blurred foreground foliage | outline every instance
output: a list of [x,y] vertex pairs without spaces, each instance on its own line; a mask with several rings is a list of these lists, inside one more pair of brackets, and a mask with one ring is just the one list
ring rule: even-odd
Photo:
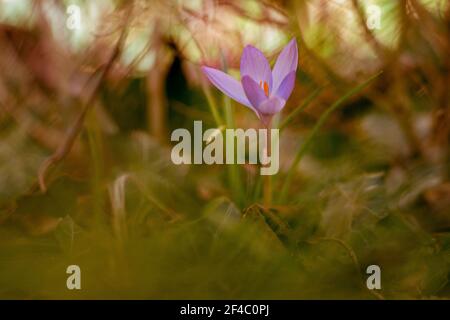
[[[362,1],[223,1],[153,1],[136,1],[130,24],[123,26],[129,2],[101,1],[101,14],[90,22],[105,35],[92,38],[89,33],[67,36],[65,44],[52,30],[59,26],[48,10],[61,14],[61,7],[50,8],[35,0],[30,21],[18,23],[27,13],[27,6],[1,11],[0,40],[0,66],[4,71],[0,77],[0,298],[39,299],[63,298],[214,299],[307,299],[314,298],[397,299],[450,298],[450,250],[449,89],[450,7],[437,1],[372,1],[382,7],[384,27],[373,32],[361,25]],[[251,42],[273,55],[290,36],[296,36],[300,49],[300,68],[295,92],[280,121],[301,105],[303,109],[290,119],[280,138],[281,170],[274,178],[274,205],[263,205],[262,180],[254,166],[176,166],[171,163],[169,132],[178,127],[192,128],[192,120],[203,120],[206,127],[218,127],[209,107],[230,102],[204,85],[197,66],[204,63],[222,68],[225,60],[233,74],[243,45]],[[277,198],[298,149],[329,106],[377,71],[384,72],[364,90],[346,99],[318,131],[298,166],[292,168],[293,178],[285,200]],[[88,100],[92,103],[72,146],[46,178],[46,192],[41,191],[36,177],[46,158],[66,142],[67,132]],[[241,128],[257,127],[253,113],[233,104],[230,115],[219,108],[220,115]],[[102,78],[99,74],[113,51],[121,27],[129,29],[120,57]],[[71,291],[66,289],[66,268],[73,263],[82,269],[82,291]],[[382,267],[382,289],[374,292],[366,288],[366,267],[373,264]],[[88,4],[82,10],[94,10]]]

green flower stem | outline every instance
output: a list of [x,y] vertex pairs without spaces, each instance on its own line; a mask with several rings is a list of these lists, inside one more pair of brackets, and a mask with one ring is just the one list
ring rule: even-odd
[[[272,202],[272,176],[268,174],[265,178],[264,191],[264,205],[268,208],[271,206]],[[270,121],[265,129],[266,129],[266,136],[267,156],[270,157],[271,155],[271,143],[272,145],[271,136],[271,131],[270,133],[271,127],[271,121]]]

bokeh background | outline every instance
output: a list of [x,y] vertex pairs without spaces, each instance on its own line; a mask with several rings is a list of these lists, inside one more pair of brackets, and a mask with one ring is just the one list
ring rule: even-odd
[[[0,0],[0,298],[35,299],[121,298],[150,299],[192,298],[232,299],[433,299],[450,297],[450,157],[449,148],[450,118],[450,6],[448,0],[294,0],[290,1],[176,0],[92,0]],[[254,112],[230,100],[209,84],[199,69],[204,64],[224,70],[239,78],[239,59],[245,44],[260,48],[272,63],[289,39],[296,38],[299,48],[299,66],[294,93],[273,125],[282,128],[280,143],[281,171],[268,181],[260,177],[257,165],[173,165],[170,158],[172,129],[193,127],[193,120],[202,120],[205,128],[259,128]],[[371,291],[366,288],[366,267],[379,264],[382,274],[382,290]],[[79,265],[82,272],[82,289],[70,291],[66,286],[66,266]],[[266,183],[272,184],[269,202],[264,191]]]

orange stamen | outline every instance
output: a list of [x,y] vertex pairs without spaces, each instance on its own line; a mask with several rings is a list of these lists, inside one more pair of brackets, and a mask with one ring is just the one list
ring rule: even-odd
[[268,97],[269,95],[269,87],[267,82],[265,80],[264,82],[262,81],[261,80],[259,84],[260,86],[264,91],[266,96]]

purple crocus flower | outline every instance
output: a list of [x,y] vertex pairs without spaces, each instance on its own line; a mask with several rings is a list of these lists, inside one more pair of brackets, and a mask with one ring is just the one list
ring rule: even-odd
[[241,83],[229,75],[219,70],[205,66],[201,67],[203,71],[208,78],[218,89],[231,98],[253,110],[265,125],[268,125],[273,115],[281,111],[292,92],[295,84],[296,71],[298,63],[298,52],[296,40],[292,39],[282,51],[278,57],[272,71],[267,60],[261,51],[250,45],[246,46],[243,52],[240,63]]

